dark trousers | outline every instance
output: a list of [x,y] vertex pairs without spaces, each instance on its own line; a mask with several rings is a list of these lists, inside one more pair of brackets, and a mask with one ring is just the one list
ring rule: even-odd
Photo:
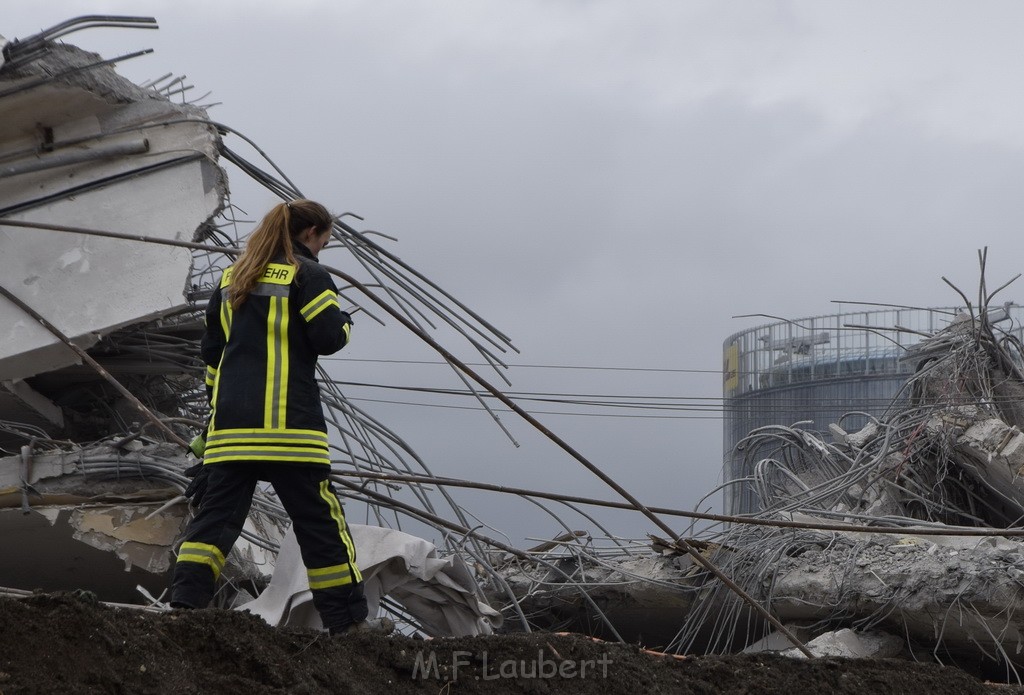
[[204,472],[208,477],[206,491],[197,514],[189,525],[179,552],[172,583],[171,604],[178,607],[199,608],[207,606],[213,597],[215,584],[227,556],[242,530],[257,482],[261,480],[270,482],[291,519],[308,577],[314,604],[326,628],[335,631],[365,619],[368,613],[354,546],[338,499],[329,478],[329,466],[315,464],[304,465],[254,461],[211,463]]

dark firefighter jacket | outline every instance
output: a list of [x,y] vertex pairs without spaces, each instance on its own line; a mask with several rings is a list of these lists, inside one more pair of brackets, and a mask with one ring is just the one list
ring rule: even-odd
[[329,464],[328,439],[315,372],[317,356],[338,352],[349,340],[351,318],[341,310],[334,281],[303,245],[295,243],[297,269],[282,259],[271,262],[247,299],[235,312],[228,302],[233,266],[226,269],[210,300],[206,314],[206,330],[202,343],[202,357],[207,366],[206,379],[212,410],[206,444],[205,463],[255,459],[267,461]]

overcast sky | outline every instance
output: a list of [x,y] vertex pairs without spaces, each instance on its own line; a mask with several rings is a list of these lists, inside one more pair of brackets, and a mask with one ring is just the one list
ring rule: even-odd
[[[660,369],[648,371],[512,368],[516,391],[720,398],[722,343],[728,335],[766,321],[730,317],[757,312],[792,318],[835,312],[834,299],[940,306],[957,302],[941,275],[973,293],[977,280],[977,248],[990,247],[990,286],[1020,272],[1024,179],[1024,6],[1018,2],[864,1],[753,2],[528,0],[441,2],[374,0],[91,2],[5,3],[0,35],[22,37],[84,12],[156,16],[160,31],[87,30],[67,40],[108,57],[151,46],[157,53],[122,64],[119,71],[138,82],[174,71],[219,102],[210,115],[255,139],[308,195],[336,210],[358,212],[368,227],[399,237],[394,251],[510,335],[521,352],[511,364]],[[718,483],[723,430],[718,413],[668,412],[672,419],[539,415],[542,420],[647,503],[688,508]],[[612,498],[613,493],[509,413],[502,418],[524,446],[516,449],[480,411],[367,404],[415,447],[438,474]],[[338,362],[338,377],[392,384],[459,388],[461,383],[441,366]],[[436,359],[397,327],[358,321],[348,359]],[[524,536],[552,536],[561,530],[534,510],[468,494],[459,498],[521,543]],[[275,201],[239,185],[237,202],[258,217]],[[652,529],[643,520],[604,514],[613,530],[635,536]],[[423,402],[422,395],[350,389],[349,396]],[[337,250],[324,261],[344,266]],[[1024,300],[1016,285],[1004,298]]]

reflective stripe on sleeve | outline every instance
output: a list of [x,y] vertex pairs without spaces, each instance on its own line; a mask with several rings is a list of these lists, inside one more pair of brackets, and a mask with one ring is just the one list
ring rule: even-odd
[[213,427],[212,423],[215,422],[216,410],[216,405],[218,398],[220,378],[220,366],[223,361],[223,351],[221,357],[221,361],[218,365],[214,379],[211,402],[211,410],[209,422],[211,428]]
[[307,322],[311,321],[315,317],[330,306],[333,305],[340,309],[340,304],[338,300],[337,295],[333,290],[327,289],[303,307],[301,308],[300,313]]
[[229,297],[223,295],[220,306],[220,319],[225,341],[226,342],[228,338],[232,321],[232,310]]

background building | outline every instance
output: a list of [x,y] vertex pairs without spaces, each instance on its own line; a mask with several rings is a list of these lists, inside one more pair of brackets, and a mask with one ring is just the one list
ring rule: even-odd
[[[853,412],[839,424],[849,433],[866,425],[869,416],[883,416],[916,366],[912,361],[901,361],[906,348],[949,324],[958,308],[937,308],[933,309],[898,309],[834,314],[768,324],[733,334],[724,343],[724,481],[742,481],[748,475],[742,454],[734,448],[753,429],[769,425],[791,425],[804,421],[803,428],[827,431],[828,425]],[[750,486],[739,482],[725,486],[725,513],[734,514],[752,512],[758,507]],[[989,316],[1005,330],[1020,334],[1024,308],[1009,304]]]

